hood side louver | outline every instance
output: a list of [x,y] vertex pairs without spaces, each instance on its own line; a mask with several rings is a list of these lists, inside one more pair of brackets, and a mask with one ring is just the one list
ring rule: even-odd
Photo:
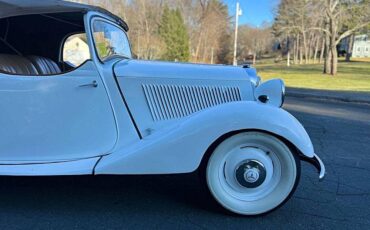
[[201,86],[179,85],[167,85],[146,84],[142,85],[147,103],[154,121],[168,120],[181,118],[202,110],[207,108],[226,103],[236,101],[240,101],[242,100],[239,87],[229,86]]

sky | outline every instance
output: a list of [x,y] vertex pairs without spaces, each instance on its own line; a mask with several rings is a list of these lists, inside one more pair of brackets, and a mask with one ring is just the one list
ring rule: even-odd
[[244,14],[240,17],[240,24],[249,24],[257,27],[262,25],[264,21],[265,22],[272,22],[274,17],[273,15],[273,11],[279,3],[279,0],[222,0],[227,4],[229,8],[229,14],[235,17],[236,9],[236,2],[239,1],[242,9]]

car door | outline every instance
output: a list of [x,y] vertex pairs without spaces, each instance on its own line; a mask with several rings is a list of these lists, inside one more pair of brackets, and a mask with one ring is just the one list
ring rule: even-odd
[[20,76],[0,74],[0,163],[8,162],[12,163],[64,161],[94,157],[109,153],[116,143],[117,135],[115,120],[107,93],[95,65],[92,61],[87,61],[80,67],[70,72],[64,74],[51,76]]

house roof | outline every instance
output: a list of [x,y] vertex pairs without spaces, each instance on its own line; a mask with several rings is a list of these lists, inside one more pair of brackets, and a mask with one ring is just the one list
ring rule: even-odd
[[38,14],[62,13],[67,12],[80,12],[95,11],[100,12],[109,16],[115,20],[128,32],[128,26],[121,18],[102,8],[94,6],[77,3],[60,0],[0,0],[0,18],[5,18],[15,16]]

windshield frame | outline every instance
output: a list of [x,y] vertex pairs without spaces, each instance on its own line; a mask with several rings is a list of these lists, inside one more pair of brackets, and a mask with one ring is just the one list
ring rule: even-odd
[[[108,62],[108,61],[116,58],[127,59],[132,59],[133,57],[132,47],[128,36],[126,31],[119,25],[112,21],[105,18],[101,16],[93,16],[90,21],[90,32],[94,50],[97,58],[102,63]],[[115,54],[108,56],[104,58],[101,58],[99,54],[98,50],[96,46],[96,43],[94,35],[94,24],[98,21],[103,22],[111,25],[117,28],[123,32],[126,37],[130,52],[131,53],[131,57],[129,57],[125,55]]]

